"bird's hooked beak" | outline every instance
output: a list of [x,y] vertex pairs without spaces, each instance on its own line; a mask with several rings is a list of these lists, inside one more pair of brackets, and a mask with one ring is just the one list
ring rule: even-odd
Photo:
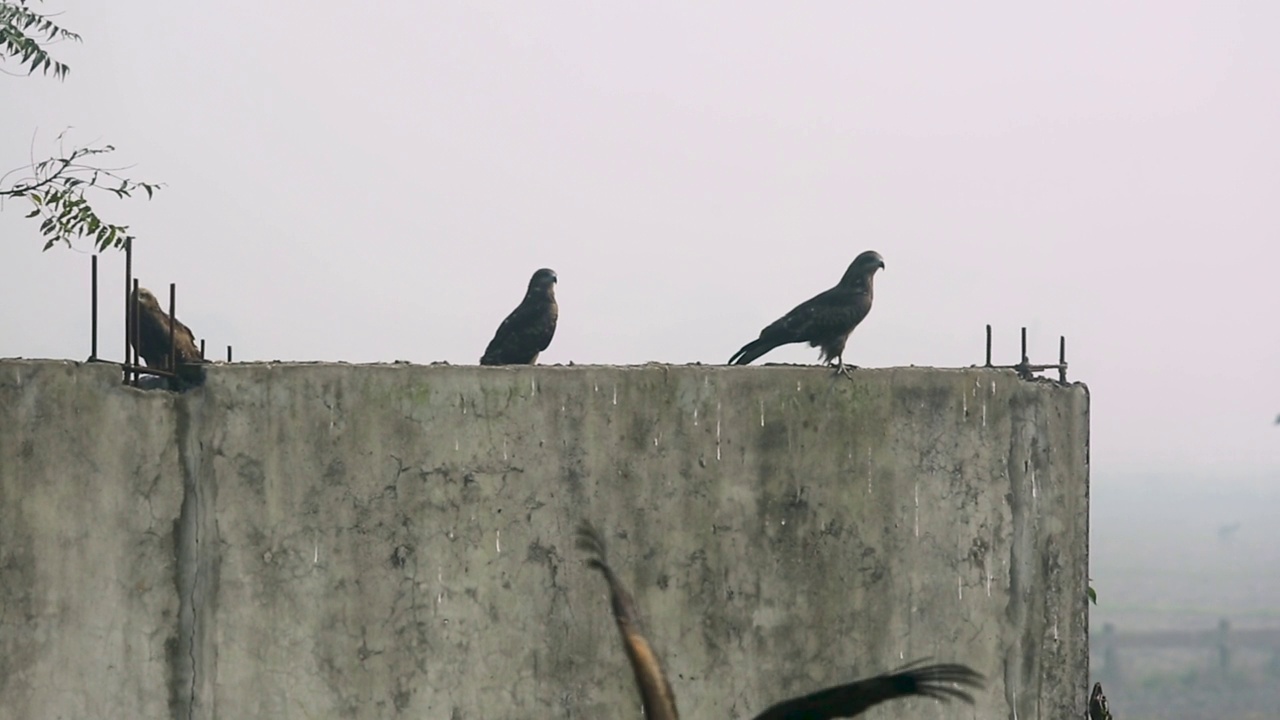
[[855,260],[855,264],[865,271],[868,267],[872,273],[877,269],[884,269],[886,266],[884,259],[878,252],[872,251],[868,251],[859,255]]

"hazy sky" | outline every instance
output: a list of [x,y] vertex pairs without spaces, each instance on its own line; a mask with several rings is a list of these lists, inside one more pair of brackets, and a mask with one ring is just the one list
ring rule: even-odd
[[[1280,474],[1280,241],[1280,2],[875,3],[332,2],[112,3],[53,0],[40,6],[85,40],[52,48],[73,67],[68,80],[0,76],[0,169],[18,166],[51,151],[57,131],[73,125],[72,140],[113,142],[134,177],[168,183],[154,201],[101,202],[99,211],[140,234],[135,272],[160,296],[179,283],[179,316],[219,352],[231,342],[239,359],[474,362],[536,267],[557,269],[562,319],[544,363],[723,362],[767,323],[835,281],[860,250],[877,249],[888,263],[877,279],[875,309],[851,340],[846,360],[864,366],[980,364],[985,323],[997,326],[997,361],[1016,362],[1018,326],[1029,326],[1033,360],[1053,360],[1059,334],[1067,335],[1072,376],[1092,388],[1094,474],[1211,472],[1229,482]],[[9,202],[0,215],[0,356],[87,357],[89,255],[60,248],[46,253],[24,205]],[[121,356],[122,255],[103,257],[101,354]],[[792,345],[764,361],[816,362],[816,350]]]

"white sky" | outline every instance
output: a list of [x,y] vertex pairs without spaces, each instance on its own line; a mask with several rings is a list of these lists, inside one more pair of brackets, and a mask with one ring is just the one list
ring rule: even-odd
[[[984,323],[997,326],[997,362],[1016,362],[1018,326],[1029,326],[1033,360],[1053,360],[1059,333],[1067,336],[1072,378],[1091,385],[1094,473],[1208,473],[1227,482],[1280,477],[1280,297],[1280,2],[917,3],[435,2],[108,3],[66,0],[38,5],[86,40],[52,48],[73,68],[67,81],[0,75],[0,172],[36,156],[50,155],[57,131],[74,125],[73,140],[111,142],[136,178],[168,183],[154,201],[100,202],[99,211],[140,234],[135,272],[161,297],[179,283],[179,316],[219,354],[231,342],[239,359],[476,362],[493,331],[541,265],[558,271],[561,321],[544,363],[723,362],[767,323],[835,281],[860,250],[884,254],[874,310],[852,338],[846,360],[864,366],[976,364],[982,361]],[[8,203],[0,216],[0,356],[87,357],[89,255],[58,248],[46,253],[25,205]],[[101,355],[120,356],[123,256],[103,257]],[[816,350],[792,345],[762,360],[816,363]]]

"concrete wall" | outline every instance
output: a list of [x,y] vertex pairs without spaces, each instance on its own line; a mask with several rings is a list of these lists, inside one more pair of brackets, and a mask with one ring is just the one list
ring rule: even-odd
[[204,387],[182,395],[121,387],[114,366],[7,360],[0,364],[0,718],[639,718],[639,702],[610,618],[603,580],[584,566],[572,532],[584,517],[606,530],[613,561],[633,592],[687,718],[748,718],[779,699],[884,670],[921,656],[970,663],[991,679],[976,708],[911,700],[867,717],[1073,719],[1084,705],[1087,660],[1088,394],[1084,386],[1022,381],[1007,371],[914,369],[858,370],[852,382],[817,368],[630,367],[521,368],[244,364],[213,368]]

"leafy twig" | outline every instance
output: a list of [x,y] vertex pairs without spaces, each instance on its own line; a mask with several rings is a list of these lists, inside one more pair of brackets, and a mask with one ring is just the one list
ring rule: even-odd
[[[95,189],[124,199],[143,192],[150,199],[163,184],[132,180],[116,173],[126,168],[107,168],[84,162],[88,158],[111,153],[116,149],[111,145],[89,145],[60,151],[58,155],[32,164],[28,175],[9,188],[0,187],[0,201],[6,198],[25,198],[35,206],[25,217],[42,219],[40,230],[45,239],[45,250],[60,242],[70,246],[76,240],[88,237],[99,250],[123,246],[126,241],[134,238],[127,226],[106,222],[99,217],[86,196],[87,192]],[[11,172],[0,178],[2,182],[19,169]],[[61,142],[66,131],[58,136]]]

